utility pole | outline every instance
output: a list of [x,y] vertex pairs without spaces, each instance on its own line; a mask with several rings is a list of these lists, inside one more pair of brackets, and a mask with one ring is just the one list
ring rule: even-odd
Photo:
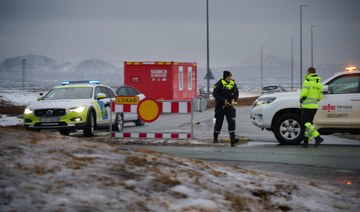
[[25,88],[26,86],[26,63],[27,63],[26,59],[22,59],[22,88]]
[[207,80],[207,98],[209,99],[210,95],[209,97],[210,89],[210,85],[208,84],[210,84],[209,80],[210,82],[209,75],[210,71],[209,62],[209,7],[208,0],[206,0],[206,12],[207,28],[207,77],[208,75]]
[[261,45],[261,86],[260,91],[262,91],[263,87],[263,45]]
[[311,25],[311,67],[314,67],[313,58],[313,29],[315,26],[316,25]]
[[302,86],[302,79],[303,81],[302,72],[302,68],[303,70],[302,63],[302,8],[306,6],[307,5],[300,5],[300,89]]
[[204,79],[208,80],[207,81],[207,99],[211,98],[210,97],[210,79],[214,79],[214,77],[210,69],[209,60],[210,60],[209,57],[209,7],[208,0],[206,0],[206,17],[207,33],[207,72]]
[[293,84],[294,78],[294,73],[293,75],[294,69],[294,64],[293,59],[294,61],[293,56],[293,42],[295,38],[293,37],[291,37],[291,91],[295,90],[294,89],[294,82]]

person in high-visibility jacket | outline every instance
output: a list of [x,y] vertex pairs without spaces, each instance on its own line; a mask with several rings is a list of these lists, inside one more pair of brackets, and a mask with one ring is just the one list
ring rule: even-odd
[[236,84],[232,78],[232,75],[230,71],[223,71],[223,79],[220,79],[214,86],[213,95],[215,99],[215,113],[214,118],[216,119],[215,122],[214,130],[213,134],[214,138],[214,143],[218,143],[218,135],[220,134],[223,122],[225,116],[228,123],[228,128],[230,139],[230,144],[233,148],[238,140],[235,136],[235,125],[236,111],[234,107],[237,101],[239,94],[238,89]]
[[322,87],[322,83],[320,82],[321,78],[316,74],[316,70],[313,66],[308,69],[308,73],[304,80],[302,88],[300,93],[301,115],[301,123],[305,130],[304,140],[303,143],[303,147],[307,148],[310,141],[313,136],[315,139],[315,147],[319,146],[323,139],[313,125],[313,120],[318,108],[318,101],[323,98]]

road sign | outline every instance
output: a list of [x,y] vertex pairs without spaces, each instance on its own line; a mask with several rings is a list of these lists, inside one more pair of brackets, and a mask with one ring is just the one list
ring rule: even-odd
[[158,104],[155,100],[149,99],[143,99],[139,104],[137,110],[137,112],[140,118],[145,122],[152,122],[156,120],[159,116],[160,114],[160,110]]
[[116,104],[125,104],[123,105],[127,104],[134,105],[139,103],[139,97],[137,96],[128,97],[126,96],[116,96]]

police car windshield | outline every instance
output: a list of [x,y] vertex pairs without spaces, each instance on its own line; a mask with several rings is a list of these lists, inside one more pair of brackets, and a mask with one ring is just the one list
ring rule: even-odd
[[54,100],[59,99],[87,99],[92,98],[93,88],[91,87],[64,87],[60,88],[56,88],[50,91],[44,98],[45,99],[50,99]]

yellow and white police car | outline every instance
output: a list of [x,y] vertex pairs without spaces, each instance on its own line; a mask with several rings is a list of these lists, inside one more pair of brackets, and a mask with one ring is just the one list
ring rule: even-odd
[[42,130],[45,129],[57,129],[63,135],[68,135],[73,131],[77,129],[82,129],[84,136],[88,137],[93,136],[96,129],[110,126],[110,105],[111,99],[115,99],[116,95],[114,91],[110,87],[100,84],[99,81],[91,80],[93,81],[63,81],[61,85],[55,87],[49,91],[46,95],[39,97],[38,101],[31,104],[26,108],[23,115],[24,119],[24,125],[26,129]]
[[[336,74],[323,82],[323,88],[324,98],[319,102],[319,106],[314,121],[314,125],[322,135],[331,134],[337,132],[346,132],[354,134],[360,134],[360,71],[353,67],[349,67],[344,71]],[[280,144],[299,144],[303,139],[304,135],[303,128],[300,124],[300,115],[301,113],[299,101],[299,92],[289,92],[285,93],[277,93],[261,96],[254,102],[250,117],[255,126],[272,131]]]

